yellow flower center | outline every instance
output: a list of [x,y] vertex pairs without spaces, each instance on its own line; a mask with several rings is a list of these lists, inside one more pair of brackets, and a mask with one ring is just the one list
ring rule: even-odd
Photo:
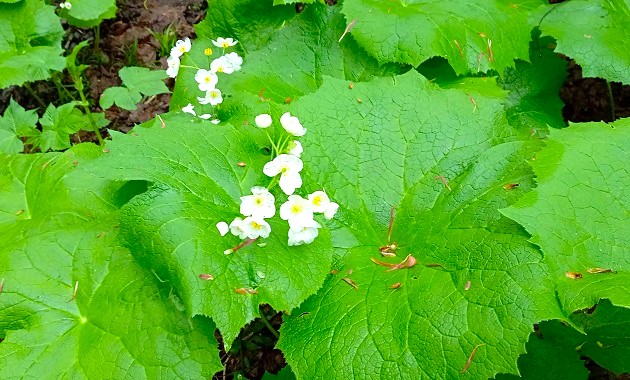
[[251,227],[257,230],[260,230],[262,227],[262,225],[257,223],[258,222],[252,221],[250,224]]
[[185,53],[186,51],[186,50],[185,46],[180,46],[180,52]]
[[302,212],[302,206],[298,205],[293,205],[291,208],[291,212],[294,214],[298,214]]
[[207,48],[204,50],[204,54],[207,56],[213,55],[212,54],[213,52],[211,48]]
[[320,206],[322,202],[322,197],[318,195],[313,198],[312,203],[316,206]]
[[224,72],[224,68],[221,66],[220,65],[217,69],[217,72],[222,72],[220,73]]
[[205,81],[206,83],[210,83],[211,81],[211,79],[208,75],[206,78],[205,76]]
[[257,205],[261,205],[263,202],[263,201],[260,197],[256,197],[255,202]]
[[228,42],[224,42],[223,41],[222,46],[224,49],[229,47],[230,46]]

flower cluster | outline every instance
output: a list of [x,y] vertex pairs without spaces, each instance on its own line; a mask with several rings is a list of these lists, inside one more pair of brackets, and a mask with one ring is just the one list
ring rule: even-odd
[[[294,192],[302,186],[302,180],[300,172],[303,168],[303,163],[300,157],[304,150],[300,142],[289,137],[282,139],[284,143],[275,144],[268,134],[274,148],[275,158],[264,165],[262,173],[273,178],[269,188],[273,187],[277,183],[281,189],[288,197],[287,201],[282,204],[279,210],[280,218],[287,221],[289,225],[288,240],[288,245],[293,246],[312,243],[318,235],[318,230],[323,226],[315,220],[315,214],[321,213],[327,219],[332,219],[340,206],[331,200],[324,191],[316,191],[304,198]],[[252,195],[241,197],[240,213],[246,218],[237,217],[229,225],[225,222],[217,222],[217,227],[222,236],[230,232],[242,239],[268,238],[271,228],[265,219],[271,218],[276,214],[275,203],[275,197],[269,192],[268,188],[257,186],[251,189]],[[280,119],[280,123],[284,130],[294,137],[304,136],[307,130],[301,124],[298,118],[287,112]],[[272,117],[267,114],[260,114],[255,119],[256,126],[263,129],[269,128],[273,123]],[[226,253],[230,253],[234,250],[227,250]]]
[[[217,87],[219,79],[218,73],[227,74],[231,74],[241,69],[243,59],[236,52],[232,52],[225,54],[225,49],[236,45],[239,42],[231,38],[224,38],[220,37],[212,41],[213,45],[222,49],[224,54],[212,61],[207,69],[194,66],[197,70],[195,77],[199,90],[205,93],[205,95],[197,98],[200,105],[205,105],[210,104],[213,108],[223,102],[222,92]],[[176,78],[178,74],[180,67],[190,67],[181,65],[181,57],[191,49],[191,42],[188,37],[183,40],[178,40],[176,44],[172,49],[169,57],[167,61],[168,68],[166,72],[169,77]],[[212,114],[206,113],[202,113],[198,115],[193,104],[189,103],[188,105],[182,108],[182,111],[206,120],[212,118]],[[206,48],[203,53],[207,56],[212,56],[212,48]],[[214,124],[218,124],[221,120],[215,119],[211,120]]]
[[72,4],[68,1],[66,1],[59,4],[59,6],[60,8],[65,9],[69,11],[72,7]]

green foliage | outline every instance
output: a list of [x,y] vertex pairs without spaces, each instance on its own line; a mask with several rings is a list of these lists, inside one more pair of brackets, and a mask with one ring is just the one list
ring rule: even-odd
[[623,42],[630,40],[630,30],[626,27],[630,22],[630,4],[625,0],[572,0],[558,4],[544,16],[540,22],[540,28],[544,34],[549,35],[557,39],[557,51],[574,59],[582,68],[584,77],[599,77],[609,80],[630,84],[630,53]]
[[59,19],[55,14],[54,7],[46,5],[40,0],[23,0],[18,2],[0,3],[0,89],[13,85],[20,85],[26,82],[50,78],[51,71],[61,71],[64,67],[64,60],[61,56],[62,52],[61,43],[63,32]]
[[61,9],[60,12],[61,16],[68,20],[68,22],[72,25],[80,27],[91,27],[98,26],[103,20],[113,18],[115,17],[117,8],[115,0],[68,0],[72,5],[71,10]]
[[[627,222],[630,198],[624,185],[630,181],[630,123],[626,119],[609,125],[602,123],[586,123],[551,132],[546,148],[536,155],[531,164],[536,174],[538,186],[534,191],[526,195],[514,206],[501,212],[523,225],[532,236],[531,241],[541,248],[557,293],[558,301],[567,313],[590,307],[603,298],[609,298],[614,304],[630,307],[630,259],[627,254],[630,249],[630,226]],[[615,273],[589,273],[593,268],[611,269]],[[578,280],[567,277],[567,272],[580,273],[582,277]]]
[[106,109],[115,104],[121,108],[128,110],[133,110],[137,109],[136,104],[140,102],[143,96],[151,96],[170,92],[163,81],[166,77],[165,70],[151,70],[147,68],[139,67],[124,67],[119,71],[119,75],[123,83],[124,87],[111,87],[105,90],[101,96],[100,100],[101,108]]
[[[83,101],[48,107],[37,130],[38,116],[11,101],[0,121],[0,336],[0,376],[61,377],[208,378],[221,369],[214,332],[218,328],[228,353],[245,325],[261,315],[261,303],[285,313],[278,344],[291,367],[264,378],[401,379],[434,378],[587,378],[584,356],[617,373],[630,371],[630,224],[630,122],[565,124],[558,94],[566,75],[566,62],[554,49],[585,65],[585,74],[626,82],[628,56],[611,37],[627,35],[628,5],[621,0],[570,1],[554,6],[543,0],[450,2],[369,0],[345,0],[332,7],[316,0],[298,8],[288,0],[215,0],[196,30],[198,38],[182,57],[170,112],[135,128],[127,135],[114,131],[104,147],[82,144],[71,148],[69,135],[87,126],[89,118],[75,106],[88,107],[81,76],[85,66],[75,62],[82,42],[65,59]],[[278,118],[288,110],[309,130],[300,140],[304,148],[301,196],[322,188],[341,207],[333,220],[326,220],[312,245],[287,246],[288,225],[277,214],[269,220],[273,234],[224,254],[244,241],[232,235],[221,236],[215,224],[239,217],[240,197],[250,194],[252,186],[269,184],[278,202],[284,195],[261,170],[276,152]],[[218,126],[179,110],[202,95],[193,76],[226,52],[236,52],[245,59],[241,70],[218,77],[224,101],[211,110],[222,121]],[[123,85],[105,90],[100,106],[133,109],[145,97],[168,92],[164,72],[127,66],[119,71]],[[26,50],[59,45],[58,24],[42,25],[14,12],[15,19],[0,20],[0,50],[25,36],[40,35]],[[90,25],[111,12],[113,2],[74,1],[71,11],[93,8],[83,20]],[[29,0],[0,5],[0,15],[31,8],[51,15],[51,8]],[[277,124],[267,130],[253,127],[255,116],[267,112]],[[217,37],[233,37],[239,44],[224,50],[212,44]],[[25,150],[69,150],[63,153],[16,155]],[[97,127],[105,125],[103,114],[95,114]]]
[[347,20],[357,20],[351,32],[361,46],[380,63],[397,62],[416,66],[434,56],[446,57],[458,74],[485,72],[492,69],[501,72],[506,68],[514,66],[514,59],[527,59],[529,37],[533,24],[528,17],[531,13],[548,2],[544,0],[526,0],[515,2],[499,0],[476,0],[457,3],[441,1],[344,0],[343,5],[343,12]]
[[[344,207],[332,234],[336,249],[334,268],[339,271],[284,324],[279,345],[299,379],[328,375],[337,378],[417,378],[429,373],[444,378],[456,377],[477,345],[482,345],[468,373],[475,378],[489,378],[500,372],[516,372],[516,358],[522,353],[532,324],[542,319],[561,317],[540,253],[527,240],[528,234],[496,211],[514,202],[533,185],[532,174],[523,160],[537,144],[523,144],[503,116],[501,101],[477,95],[477,109],[474,113],[465,90],[440,90],[412,73],[392,79],[381,79],[349,89],[347,81],[329,80],[319,91],[296,104],[295,113],[311,128],[304,140],[305,161],[314,182]],[[410,254],[418,261],[413,268],[389,272],[369,259],[375,259],[397,264]],[[378,248],[395,242],[398,246],[397,258],[383,259]],[[391,207],[397,208],[390,239],[387,238]],[[359,288],[355,290],[341,278],[351,278]],[[518,182],[520,187],[507,191],[502,186]],[[400,289],[390,288],[399,282]]]
[[27,111],[11,98],[9,106],[2,117],[0,117],[0,153],[8,154],[19,153],[23,152],[24,146],[21,137],[31,140],[30,144],[39,136],[39,132],[36,127],[39,118],[35,110]]
[[159,56],[164,57],[168,57],[172,49],[175,45],[177,40],[177,32],[175,27],[173,27],[173,24],[169,24],[162,32],[158,32],[148,29],[149,33],[158,41],[159,45]]
[[[221,331],[228,347],[245,324],[259,315],[258,305],[266,302],[276,309],[289,311],[299,305],[321,285],[329,269],[332,255],[329,238],[321,235],[312,246],[288,248],[286,238],[288,227],[277,217],[271,223],[273,229],[279,231],[266,240],[265,246],[251,245],[226,257],[223,251],[240,243],[234,236],[221,239],[215,225],[218,221],[230,221],[238,215],[240,196],[249,194],[251,187],[266,181],[260,170],[269,157],[260,152],[259,146],[266,143],[265,137],[237,130],[229,125],[211,129],[204,123],[191,123],[189,114],[176,117],[164,117],[164,129],[158,121],[150,128],[138,127],[135,134],[125,136],[114,133],[112,142],[108,146],[110,152],[97,162],[91,170],[114,180],[149,181],[155,185],[146,193],[134,199],[122,209],[121,228],[127,246],[140,264],[158,274],[160,278],[176,285],[176,290],[188,314],[211,316]],[[240,288],[254,289],[258,293],[245,295],[234,292]],[[213,275],[214,281],[205,281],[198,276],[205,273]],[[246,169],[235,165],[241,161],[248,163]]]
[[[236,46],[248,52],[243,56],[246,64],[243,70],[221,78],[219,85],[223,92],[232,95],[231,102],[222,103],[219,115],[220,120],[229,120],[235,125],[239,125],[257,114],[282,105],[314,91],[322,84],[324,77],[331,76],[356,81],[363,81],[379,75],[392,75],[406,71],[407,67],[395,64],[379,65],[375,60],[365,55],[351,37],[347,36],[339,43],[339,36],[344,32],[343,19],[338,7],[330,7],[320,4],[312,4],[291,19],[285,18],[283,24],[277,24],[274,17],[266,27],[261,26],[262,32],[270,34],[264,44],[259,41],[249,43],[249,28],[240,29],[243,40]],[[260,18],[258,13],[243,13],[239,19],[229,19],[225,25],[219,26],[209,18],[197,27],[198,35],[207,37],[196,40],[190,55],[182,63],[203,62],[206,58],[203,54],[204,48],[212,46],[210,36],[216,36],[224,30],[240,27],[242,22]],[[178,110],[189,103],[197,104],[196,96],[202,96],[194,79],[195,70],[181,69],[175,88],[171,105],[171,110]],[[230,0],[234,9],[262,7],[257,0]],[[276,8],[267,3],[272,12],[276,12]],[[280,19],[280,10],[274,16]],[[275,33],[270,32],[276,28]]]
[[203,318],[188,319],[169,285],[161,283],[151,272],[141,268],[118,243],[116,223],[117,208],[129,190],[128,186],[104,181],[92,176],[74,176],[73,172],[97,155],[97,147],[80,145],[63,154],[2,156],[0,168],[0,264],[2,268],[3,290],[0,299],[0,336],[5,339],[0,345],[0,378],[10,378],[49,375],[78,378],[101,378],[105,376],[142,378],[207,377],[221,368],[211,322]]

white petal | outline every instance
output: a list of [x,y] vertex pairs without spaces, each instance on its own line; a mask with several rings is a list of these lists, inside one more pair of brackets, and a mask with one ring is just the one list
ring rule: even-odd
[[302,180],[299,172],[284,172],[281,176],[279,182],[280,187],[286,195],[290,195],[294,193],[296,189],[300,188],[302,185]]
[[190,102],[188,105],[182,108],[182,111],[186,113],[193,114],[191,115],[196,115],[195,110],[194,112],[194,107]]
[[311,194],[308,197],[314,212],[321,213],[325,212],[328,207],[330,203],[330,199],[324,191],[316,191]]
[[263,168],[263,173],[269,177],[273,177],[280,173],[280,169],[275,160],[266,163]]
[[255,122],[256,126],[260,128],[268,128],[272,123],[272,119],[270,115],[268,114],[261,114],[257,116],[256,115]]
[[225,236],[228,232],[229,231],[229,227],[227,223],[222,221],[223,222],[219,222],[215,225],[218,230],[221,236]]
[[283,128],[289,133],[295,136],[299,137],[305,134],[307,130],[301,124],[297,117],[291,116],[289,112],[282,114],[280,121]]
[[328,206],[324,212],[324,217],[327,219],[332,219],[336,213],[339,207],[339,205],[338,204],[334,202],[330,202]]
[[300,142],[296,140],[294,140],[290,143],[289,147],[289,151],[288,153],[297,157],[301,157],[301,155],[303,152],[303,148]]
[[197,116],[202,119],[207,120],[211,118],[213,116],[210,114],[204,114]]

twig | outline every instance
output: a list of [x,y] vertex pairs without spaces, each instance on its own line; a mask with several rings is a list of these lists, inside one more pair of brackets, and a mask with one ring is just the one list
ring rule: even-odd
[[464,367],[461,371],[461,375],[462,374],[466,373],[470,366],[478,348],[482,346],[485,346],[485,343],[483,343],[475,346],[470,355]]

